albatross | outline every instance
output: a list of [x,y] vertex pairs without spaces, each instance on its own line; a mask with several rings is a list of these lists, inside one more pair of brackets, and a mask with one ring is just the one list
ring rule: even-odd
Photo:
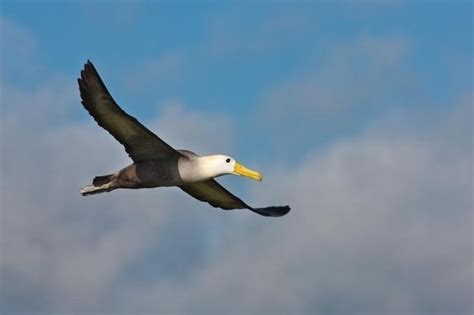
[[290,210],[290,206],[274,206],[258,208],[252,207],[234,195],[217,182],[214,178],[228,174],[243,176],[262,182],[262,175],[258,172],[247,168],[228,155],[214,155],[200,156],[188,150],[176,150],[144,126],[135,118],[127,114],[113,99],[92,63],[88,60],[84,67],[78,80],[79,88],[83,106],[100,126],[106,130],[119,142],[123,145],[133,163],[113,174],[95,177],[90,185],[83,187],[80,191],[83,196],[112,191],[119,188],[135,189],[176,186],[196,199],[225,210],[238,209],[248,209],[263,216],[278,217],[287,214]]

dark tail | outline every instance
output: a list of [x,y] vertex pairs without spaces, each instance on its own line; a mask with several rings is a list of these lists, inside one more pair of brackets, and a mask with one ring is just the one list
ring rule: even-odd
[[93,179],[93,185],[96,186],[100,186],[106,184],[110,182],[114,175],[113,174],[109,174],[111,175],[98,176]]

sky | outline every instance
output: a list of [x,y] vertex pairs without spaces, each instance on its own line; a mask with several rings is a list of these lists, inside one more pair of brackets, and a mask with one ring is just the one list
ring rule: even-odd
[[[474,313],[473,174],[473,9],[471,1],[306,1],[302,2],[270,1],[1,1],[0,6],[0,188],[0,310],[2,314],[424,314],[457,315]],[[290,205],[293,211],[281,218],[265,218],[246,210],[222,211],[193,199],[176,188],[121,190],[85,198],[78,191],[95,176],[111,173],[131,163],[120,144],[99,127],[82,107],[76,82],[81,69],[89,58],[95,65],[118,104],[172,146],[205,154],[226,153],[265,175],[262,183],[230,176],[218,180],[253,206]]]

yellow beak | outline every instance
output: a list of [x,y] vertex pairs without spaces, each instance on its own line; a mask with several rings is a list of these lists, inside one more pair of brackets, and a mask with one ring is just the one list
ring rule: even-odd
[[259,172],[249,169],[240,164],[241,163],[236,162],[234,168],[234,174],[236,175],[243,176],[256,180],[260,182],[262,181],[263,177]]

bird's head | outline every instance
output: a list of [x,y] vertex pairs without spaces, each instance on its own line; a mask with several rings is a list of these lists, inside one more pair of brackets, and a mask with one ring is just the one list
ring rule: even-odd
[[259,172],[252,170],[244,166],[231,157],[226,155],[213,155],[201,157],[201,160],[205,167],[212,177],[220,176],[222,175],[231,174],[240,176],[244,176],[261,182],[263,177]]

